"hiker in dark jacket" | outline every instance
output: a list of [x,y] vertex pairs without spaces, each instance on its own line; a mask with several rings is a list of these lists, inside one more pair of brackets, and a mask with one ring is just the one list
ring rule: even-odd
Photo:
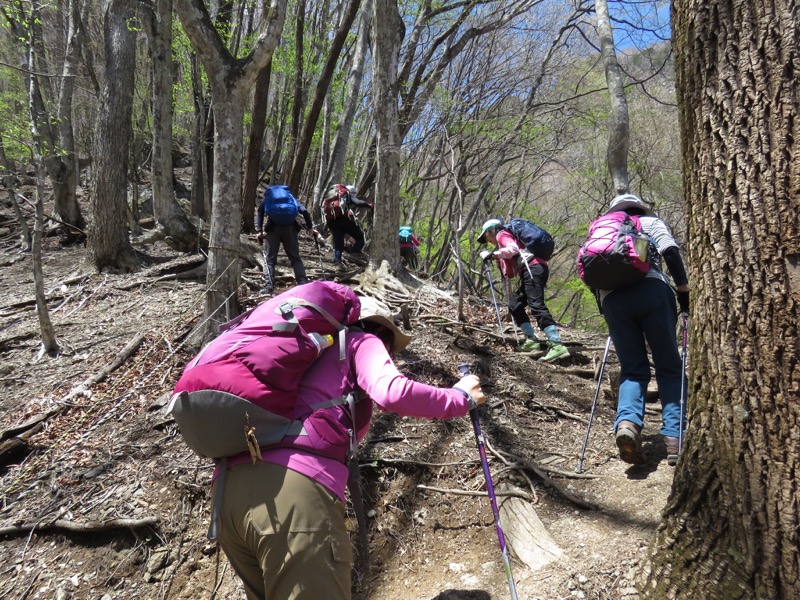
[[[344,186],[337,184],[328,191],[326,199],[336,195],[343,186],[348,191],[343,201],[343,209],[340,214],[326,214],[326,222],[331,232],[333,243],[333,263],[336,267],[341,265],[343,252],[359,255],[365,246],[365,236],[364,232],[355,218],[352,207],[366,207],[372,210],[375,206],[356,196],[354,185]],[[345,248],[345,238],[349,235],[354,240],[351,248]]]
[[[248,599],[347,600],[351,598],[352,549],[345,523],[345,492],[349,470],[346,461],[330,458],[330,447],[325,454],[294,447],[288,435],[281,447],[261,447],[262,460],[253,462],[249,453],[229,459],[220,507],[220,544],[235,571],[243,581]],[[346,364],[340,363],[338,348],[324,350],[301,379],[298,395],[311,405],[328,403],[333,398],[356,390],[359,400],[355,405],[355,429],[357,440],[361,440],[368,431],[374,403],[385,411],[412,417],[442,419],[465,416],[470,408],[486,402],[478,378],[472,375],[464,377],[452,388],[440,388],[413,381],[398,371],[391,357],[408,345],[412,338],[397,327],[388,308],[372,298],[362,297],[360,329],[352,328],[346,337]],[[348,410],[338,419],[330,418],[326,438],[340,440],[340,454],[346,457],[351,425]]]
[[[300,255],[298,233],[302,229],[295,219],[289,224],[281,224],[270,218],[265,209],[265,201],[258,206],[256,222],[257,237],[259,244],[263,244],[262,253],[264,261],[264,285],[259,294],[270,297],[275,291],[275,270],[279,247],[282,245],[292,267],[297,285],[308,282],[308,278]],[[309,211],[298,201],[298,214],[303,217],[306,229],[316,238],[319,234],[314,225]]]
[[689,313],[689,292],[688,279],[678,246],[667,225],[637,196],[626,194],[613,198],[607,212],[621,211],[638,216],[644,233],[651,238],[650,270],[642,280],[630,286],[614,290],[598,290],[598,297],[621,367],[618,405],[615,423],[616,440],[621,460],[631,464],[643,464],[645,460],[641,444],[641,433],[644,421],[645,395],[650,379],[649,346],[652,356],[662,409],[662,422],[661,433],[666,447],[668,464],[675,465],[678,459],[681,416],[681,394],[685,376],[676,337],[677,317],[676,295],[661,268],[662,256],[676,287],[678,304],[682,313]]
[[[515,323],[522,329],[526,339],[516,350],[527,352],[548,348],[548,352],[538,360],[548,362],[570,355],[568,349],[562,344],[556,323],[545,303],[545,287],[550,274],[547,261],[530,253],[525,247],[520,245],[512,234],[504,228],[503,220],[491,219],[484,223],[478,239],[479,244],[489,243],[497,247],[496,251],[484,250],[480,255],[483,260],[497,259],[503,277],[510,279],[519,274],[519,288],[509,296],[509,310]],[[537,340],[525,308],[529,307],[538,325],[547,337],[547,342],[542,342]]]

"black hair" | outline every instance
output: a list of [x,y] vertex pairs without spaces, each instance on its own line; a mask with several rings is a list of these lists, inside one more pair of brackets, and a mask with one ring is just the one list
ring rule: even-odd
[[391,355],[393,353],[395,338],[394,332],[390,329],[379,323],[367,320],[360,320],[359,324],[363,331],[376,336],[386,345]]

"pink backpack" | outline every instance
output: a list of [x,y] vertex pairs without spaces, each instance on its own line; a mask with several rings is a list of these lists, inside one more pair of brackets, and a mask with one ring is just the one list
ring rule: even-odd
[[[341,362],[344,358],[346,326],[356,322],[360,315],[360,300],[348,286],[326,281],[315,281],[296,287],[261,304],[221,327],[221,335],[204,347],[186,367],[175,387],[167,411],[177,422],[184,440],[196,452],[202,456],[218,459],[238,454],[262,446],[277,444],[285,437],[305,435],[304,421],[308,416],[298,406],[298,385],[303,375],[327,344],[337,344]],[[348,399],[344,397],[326,402],[326,407],[346,404]],[[316,440],[308,440],[308,446],[314,447]],[[308,407],[307,413],[312,413],[315,407]],[[245,436],[245,427],[253,435]]]
[[629,286],[641,280],[651,270],[648,257],[650,238],[643,233],[639,217],[635,215],[629,215],[623,211],[616,211],[601,216],[590,224],[587,239],[578,251],[577,266],[580,278],[588,286],[593,289],[614,290]]

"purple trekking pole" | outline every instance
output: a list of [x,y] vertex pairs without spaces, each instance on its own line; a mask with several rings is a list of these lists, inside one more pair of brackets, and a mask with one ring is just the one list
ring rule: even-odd
[[[485,449],[484,438],[480,426],[477,406],[469,410],[469,414],[473,425],[476,441],[480,456],[488,494],[491,504],[504,565],[504,569],[506,573],[509,585],[512,600],[518,600],[510,562],[504,534],[501,525],[500,516],[495,493]],[[466,364],[459,364],[458,369],[462,376],[470,375],[470,365]]]

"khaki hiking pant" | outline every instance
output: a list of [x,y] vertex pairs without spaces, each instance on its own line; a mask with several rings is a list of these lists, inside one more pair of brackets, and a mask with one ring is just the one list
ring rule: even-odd
[[266,462],[239,464],[226,473],[220,511],[220,525],[219,542],[234,570],[244,583],[248,600],[351,600],[351,579],[352,549],[345,525],[343,504],[333,493],[307,477],[284,467]]

